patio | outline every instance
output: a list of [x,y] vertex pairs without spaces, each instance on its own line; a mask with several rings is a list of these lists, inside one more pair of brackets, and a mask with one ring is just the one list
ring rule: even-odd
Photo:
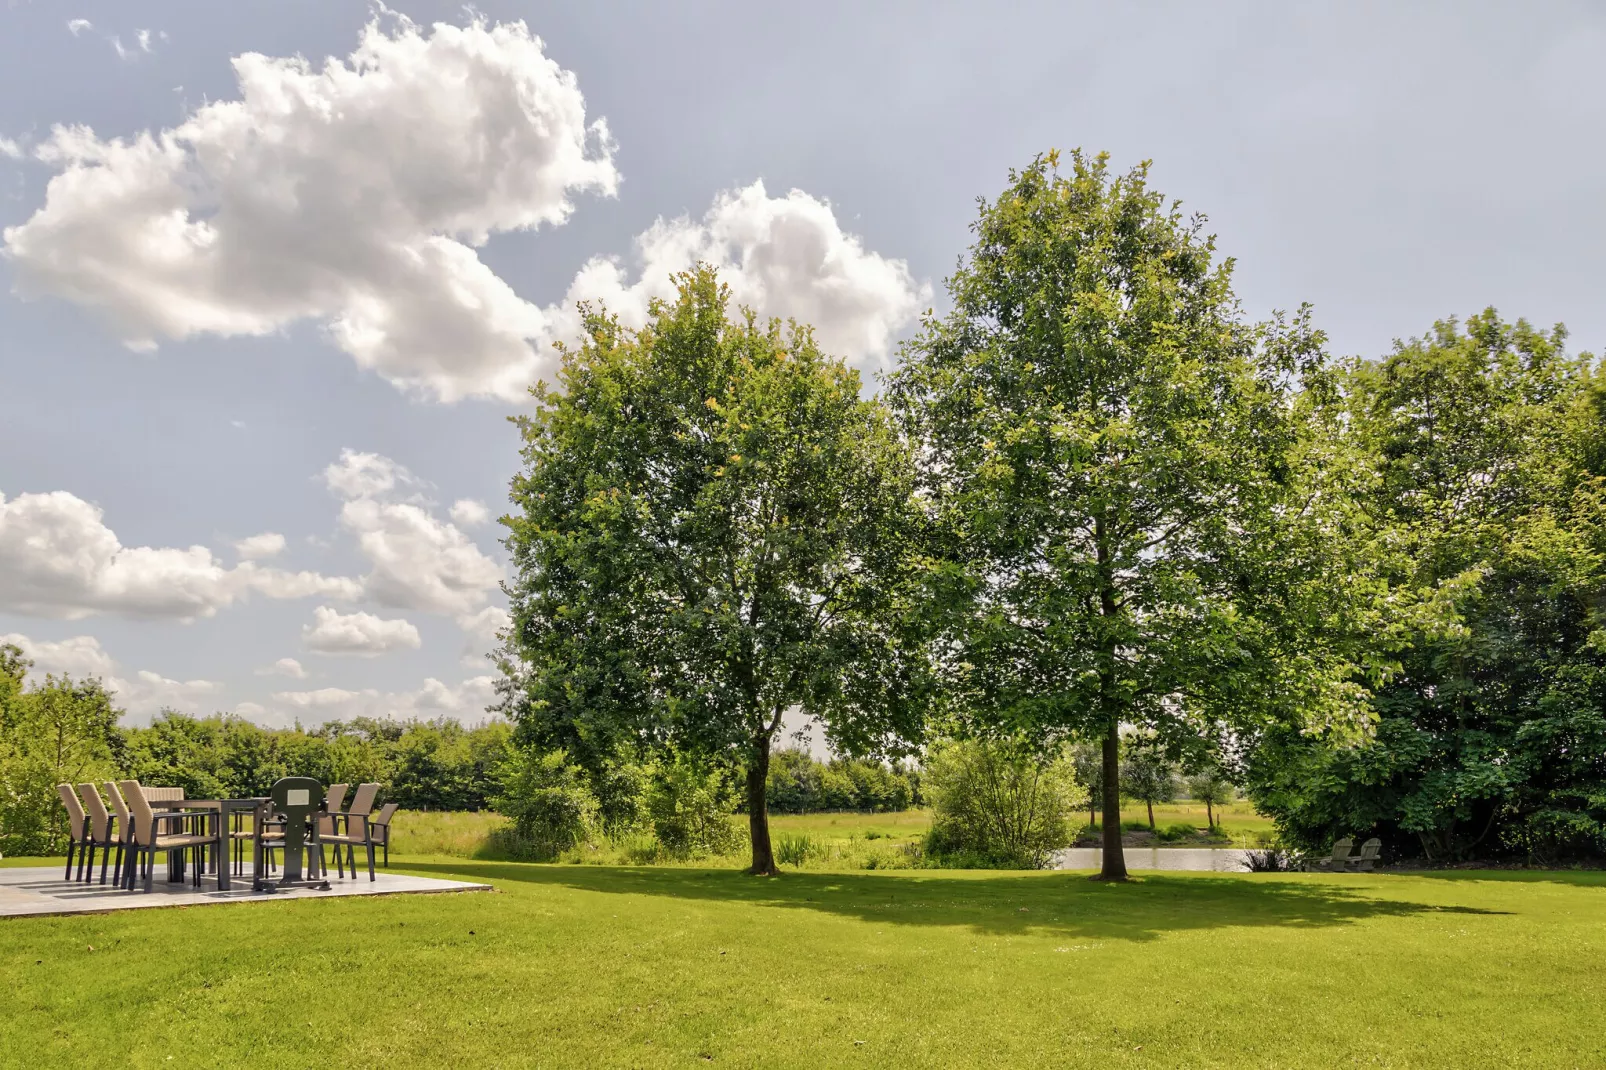
[[487,884],[400,875],[381,871],[371,883],[364,873],[361,879],[330,879],[328,892],[307,886],[296,886],[269,892],[253,892],[249,879],[235,881],[229,890],[218,891],[215,877],[205,876],[199,889],[187,881],[169,882],[158,877],[151,892],[121,890],[112,885],[88,884],[64,878],[60,865],[43,868],[0,868],[0,917],[80,914],[135,909],[310,898],[458,892],[492,890]]

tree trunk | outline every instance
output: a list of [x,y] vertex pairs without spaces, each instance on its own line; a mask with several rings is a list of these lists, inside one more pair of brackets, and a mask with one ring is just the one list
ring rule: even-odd
[[1103,773],[1102,780],[1103,825],[1102,832],[1102,862],[1101,871],[1097,879],[1123,881],[1127,879],[1121,835],[1119,775],[1119,723],[1111,722],[1102,745]]
[[766,791],[770,752],[770,735],[766,733],[755,740],[747,771],[747,798],[750,826],[751,852],[752,861],[748,874],[771,876],[779,874],[773,856],[768,821]]
[[1213,809],[1210,801],[1206,799],[1207,805],[1207,831],[1214,829],[1215,825],[1213,818]]
[[1153,804],[1152,800],[1146,800],[1148,820],[1151,833],[1156,831],[1156,826],[1153,809]]

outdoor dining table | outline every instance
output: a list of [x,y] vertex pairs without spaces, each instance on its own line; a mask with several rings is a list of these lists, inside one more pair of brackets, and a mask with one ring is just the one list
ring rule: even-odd
[[[171,811],[189,809],[209,811],[216,815],[214,829],[219,846],[213,853],[213,867],[216,874],[219,892],[230,890],[230,865],[224,848],[228,840],[227,834],[231,815],[256,810],[267,797],[231,799],[182,799],[150,803],[154,809]],[[173,872],[174,863],[171,852],[169,858],[169,872]],[[178,879],[182,879],[182,867],[180,866]]]

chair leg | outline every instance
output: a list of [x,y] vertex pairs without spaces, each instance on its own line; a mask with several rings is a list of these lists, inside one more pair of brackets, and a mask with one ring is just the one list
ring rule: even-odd
[[371,882],[376,881],[375,864],[375,847],[371,840],[366,844],[368,864],[368,868]]
[[64,880],[70,879],[72,870],[72,865],[76,846],[76,842],[69,838],[68,850],[64,875]]
[[144,890],[147,895],[153,893],[154,872],[156,851],[153,845],[146,852],[146,866],[144,876]]
[[389,864],[388,859],[388,830],[383,846],[384,867],[387,868]]
[[109,840],[103,850],[101,866],[100,885],[105,886],[107,882],[107,876],[108,866],[112,850],[112,844]]

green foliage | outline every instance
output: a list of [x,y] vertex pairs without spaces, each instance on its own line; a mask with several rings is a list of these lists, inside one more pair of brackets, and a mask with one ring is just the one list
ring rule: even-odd
[[1236,797],[1235,787],[1218,766],[1211,765],[1187,778],[1186,783],[1190,798],[1207,806],[1207,825],[1213,832],[1217,827],[1215,809],[1232,803]]
[[494,803],[498,811],[512,822],[511,834],[502,845],[515,856],[548,861],[585,840],[596,823],[598,806],[586,783],[584,771],[561,750],[540,754],[524,749],[511,750],[501,767],[501,790]]
[[1153,811],[1154,804],[1172,802],[1176,796],[1177,778],[1176,767],[1152,741],[1139,738],[1128,740],[1121,766],[1122,785],[1129,797],[1145,803],[1148,808],[1150,832],[1155,830]]
[[0,645],[0,852],[16,854],[48,854],[61,848],[67,830],[56,784],[100,780],[114,773],[120,741],[115,725],[120,713],[99,681],[47,676],[43,683],[30,686],[24,683],[29,664],[16,646]]
[[727,853],[741,841],[741,834],[730,818],[737,799],[731,775],[723,769],[705,766],[692,756],[674,753],[655,763],[647,779],[644,808],[657,842],[674,857]]
[[819,846],[812,837],[805,834],[783,834],[777,838],[775,854],[779,864],[801,867],[812,857],[819,853]]
[[823,764],[802,750],[787,749],[774,752],[768,773],[767,804],[771,811],[783,813],[807,813],[839,810],[869,812],[901,811],[917,804],[915,781],[908,770],[866,760],[838,759]]
[[1403,343],[1383,361],[1355,361],[1341,381],[1348,428],[1367,480],[1356,492],[1383,541],[1398,548],[1387,573],[1397,600],[1439,610],[1410,624],[1397,671],[1371,702],[1377,722],[1373,739],[1362,745],[1338,744],[1289,732],[1271,732],[1251,755],[1250,788],[1256,802],[1298,846],[1324,851],[1338,835],[1381,835],[1393,853],[1447,860],[1508,851],[1542,859],[1606,853],[1606,522],[1601,380],[1590,356],[1565,353],[1565,333],[1505,323],[1491,309],[1462,324],[1441,321],[1428,336]]
[[[662,746],[746,769],[749,806],[762,825],[766,762],[784,710],[796,704],[824,722],[834,743],[853,754],[893,749],[918,733],[919,652],[907,593],[915,579],[907,536],[913,515],[910,452],[879,402],[861,399],[858,373],[820,352],[807,328],[728,317],[729,295],[709,269],[680,276],[677,300],[652,305],[647,326],[632,332],[601,311],[586,310],[584,345],[564,352],[558,388],[535,387],[535,413],[519,419],[525,465],[514,482],[508,542],[516,575],[504,667],[509,679],[507,708],[531,746],[566,749],[588,767]],[[753,840],[755,871],[772,870],[766,834]]]
[[[1347,501],[1324,490],[1343,466],[1330,463],[1319,393],[1296,388],[1323,380],[1322,338],[1304,310],[1291,321],[1245,324],[1231,286],[1231,260],[1218,261],[1212,238],[1148,185],[1147,166],[1112,175],[1105,158],[1076,154],[1063,175],[1053,153],[1017,173],[998,200],[982,205],[970,254],[949,281],[953,312],[927,320],[891,382],[891,397],[921,449],[925,484],[945,543],[946,692],[955,715],[987,734],[1106,739],[1124,724],[1155,730],[1172,743],[1218,739],[1268,723],[1352,726],[1362,714],[1351,666],[1355,643],[1371,631],[1373,589],[1347,535]],[[1104,855],[1111,876],[1123,872],[1118,841]]]
[[1085,798],[1068,759],[1058,754],[1043,756],[1023,746],[1010,743],[969,741],[938,744],[928,755],[925,779],[935,812],[925,843],[925,855],[941,863],[1016,868],[1042,868],[1050,863],[1053,852],[1071,844],[1073,817]]

